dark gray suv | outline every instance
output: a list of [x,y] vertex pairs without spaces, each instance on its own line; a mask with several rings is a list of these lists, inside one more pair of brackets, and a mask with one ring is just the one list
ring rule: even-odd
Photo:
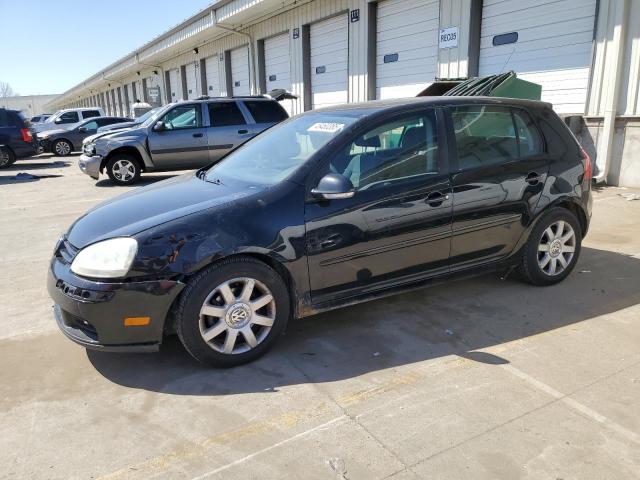
[[288,114],[278,102],[269,97],[253,96],[249,97],[204,98],[191,101],[184,101],[168,105],[157,116],[153,116],[137,127],[104,136],[84,145],[79,165],[84,173],[97,180],[104,171],[114,183],[125,185],[134,183],[139,179],[141,172],[183,170],[199,168],[217,161],[234,148],[275,124],[288,118]]

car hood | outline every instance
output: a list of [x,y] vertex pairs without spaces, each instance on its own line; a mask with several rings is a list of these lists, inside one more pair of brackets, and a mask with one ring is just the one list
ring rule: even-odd
[[104,132],[99,132],[95,134],[89,136],[84,139],[83,143],[85,144],[90,143],[96,140],[96,139],[104,137],[108,135],[111,135],[117,132],[113,131],[102,131]]
[[105,132],[106,135],[98,138],[101,140],[117,140],[129,138],[133,137],[138,138],[142,135],[146,135],[146,128],[139,127],[127,128],[122,129],[115,131]]
[[122,236],[131,236],[150,228],[202,210],[218,206],[258,193],[260,190],[256,188],[238,188],[207,182],[198,178],[193,171],[146,187],[139,188],[98,205],[83,215],[72,225],[67,234],[68,241],[77,248],[82,248],[89,244],[110,238]]

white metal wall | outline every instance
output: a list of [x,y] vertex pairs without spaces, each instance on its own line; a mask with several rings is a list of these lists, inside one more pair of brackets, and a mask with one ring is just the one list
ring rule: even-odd
[[219,62],[219,57],[217,53],[211,56],[210,56],[205,59],[206,78],[206,90],[203,94],[210,96],[221,96],[221,86]]
[[[284,89],[290,92],[292,91],[291,71],[291,54],[289,40],[289,32],[265,39],[264,45],[265,63],[265,79],[266,91],[269,92],[275,89]],[[293,105],[292,100],[286,100],[281,103],[290,115],[293,113]]]
[[195,62],[191,62],[185,66],[187,94],[187,99],[191,100],[196,98],[199,96],[198,87],[198,80],[197,76],[198,74],[198,70]]
[[174,102],[182,99],[181,75],[179,69],[174,69],[169,70],[170,81],[171,101]]
[[[539,0],[521,1],[483,0],[479,73],[481,76],[513,70],[522,78],[542,85],[542,100],[553,103],[555,110],[561,113],[584,113],[592,56],[593,33],[595,20],[596,0]],[[516,43],[493,46],[494,36],[517,31],[518,38]]]
[[435,80],[437,70],[438,54],[439,0],[383,0],[378,3],[376,25],[376,98],[382,99],[414,96]]
[[251,94],[250,83],[249,50],[247,46],[235,49],[230,51],[231,59],[231,71],[232,91],[235,96]]
[[347,14],[343,14],[312,24],[310,28],[310,68],[312,107],[316,108],[348,102],[348,89],[349,85],[348,70],[348,30],[349,22]]

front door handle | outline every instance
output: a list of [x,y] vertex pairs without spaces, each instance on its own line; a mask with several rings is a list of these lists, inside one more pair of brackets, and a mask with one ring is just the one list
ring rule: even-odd
[[203,133],[194,133],[193,136],[195,138],[201,138],[203,137]]
[[239,131],[238,129],[238,134],[246,134],[250,132],[246,129],[240,129]]
[[425,201],[429,206],[436,207],[441,205],[444,201],[449,199],[449,194],[444,194],[438,191],[430,193],[427,197]]
[[531,172],[529,173],[528,173],[525,179],[525,181],[531,185],[535,185],[541,180],[541,176],[535,172]]

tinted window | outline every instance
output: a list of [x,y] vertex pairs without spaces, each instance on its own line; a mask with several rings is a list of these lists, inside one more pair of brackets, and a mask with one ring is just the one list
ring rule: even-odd
[[99,126],[110,125],[110,124],[126,122],[130,121],[130,119],[120,118],[101,118],[97,120],[96,121]]
[[79,120],[79,116],[77,112],[65,112],[59,117],[59,121],[57,123],[61,124],[74,123],[78,122]]
[[83,111],[83,118],[87,119],[88,118],[98,117],[100,116],[100,112],[95,110],[86,110],[88,111]]
[[527,112],[515,109],[513,111],[515,124],[518,137],[520,151],[519,152],[521,157],[540,154],[544,152],[544,145],[540,134],[533,121]]
[[461,170],[508,162],[518,158],[518,147],[515,129],[510,109],[506,107],[484,106],[464,106],[451,108],[457,146],[458,166]]
[[7,119],[7,114],[6,110],[2,109],[0,109],[0,127],[6,127],[7,125],[8,120]]
[[244,101],[245,105],[254,119],[256,123],[270,123],[282,121],[288,118],[287,114],[279,104],[273,101]]
[[40,121],[40,117],[38,116],[36,116],[31,118],[31,122],[38,122]]
[[12,126],[20,128],[24,128],[27,126],[27,122],[25,118],[21,113],[17,112],[10,112],[12,111],[8,112],[9,125]]
[[347,147],[342,155],[338,155],[332,161],[330,169],[349,178],[357,190],[362,190],[390,185],[400,181],[409,180],[422,175],[438,173],[438,149],[435,112],[430,111],[423,115],[407,117],[389,122],[355,138]]
[[243,125],[246,123],[243,115],[235,102],[217,102],[215,103],[209,103],[208,107],[211,124],[211,126],[216,127],[236,125]]
[[201,127],[202,126],[201,117],[201,110],[200,105],[182,105],[174,108],[164,115],[162,119],[167,130],[181,129]]
[[84,124],[83,127],[85,129],[88,131],[93,131],[97,130],[98,126],[98,123],[95,121],[91,121]]

